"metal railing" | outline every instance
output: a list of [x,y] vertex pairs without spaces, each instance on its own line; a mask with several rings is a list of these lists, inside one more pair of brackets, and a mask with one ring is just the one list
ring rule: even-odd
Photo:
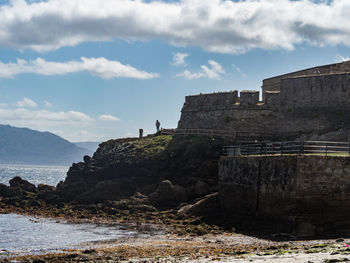
[[239,131],[223,130],[205,129],[189,128],[187,129],[163,129],[159,132],[164,135],[184,135],[182,136],[191,135],[205,136],[214,137],[226,137],[231,138],[235,140],[250,140],[255,139],[260,140],[265,139],[272,139],[276,137],[276,135],[275,134],[271,134],[251,131]]
[[235,145],[227,146],[223,146],[223,151],[224,155],[230,156],[259,155],[275,155],[298,154],[309,154],[332,155],[350,155],[350,143],[348,142],[315,141],[288,141],[286,142],[259,142],[243,143]]

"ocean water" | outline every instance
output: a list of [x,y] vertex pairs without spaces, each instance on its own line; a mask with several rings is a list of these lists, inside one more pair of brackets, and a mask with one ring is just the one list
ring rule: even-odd
[[36,185],[41,184],[46,184],[56,186],[58,182],[65,179],[67,172],[69,168],[68,166],[49,166],[27,165],[14,165],[0,164],[0,182],[8,185],[9,180],[16,176],[20,176],[21,178],[26,180]]
[[[38,253],[43,253],[55,251],[60,251],[64,249],[77,247],[82,248],[91,245],[91,242],[119,239],[128,236],[134,236],[155,234],[152,232],[142,232],[119,225],[76,224],[65,222],[57,222],[49,219],[39,218],[41,219],[13,214],[0,214],[0,262],[2,257],[15,254]],[[59,166],[42,166],[20,165],[0,165],[0,183],[8,184],[8,181],[15,176],[19,176],[24,179],[36,185],[41,183],[55,186],[59,181],[64,180],[69,167]]]
[[97,241],[119,240],[125,237],[147,237],[156,233],[155,232],[134,230],[121,225],[116,225],[90,224],[84,223],[76,224],[64,222],[57,222],[49,219],[41,218],[36,218],[14,214],[0,214],[0,262],[2,257],[12,255],[31,254],[35,254],[59,251],[72,248],[86,248],[96,246]]

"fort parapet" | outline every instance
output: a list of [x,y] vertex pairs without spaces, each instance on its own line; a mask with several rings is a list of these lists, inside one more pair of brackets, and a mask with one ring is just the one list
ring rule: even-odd
[[[315,74],[296,76],[292,74],[284,75],[283,79],[279,76],[274,80],[279,79],[279,87],[272,91],[264,80],[263,90],[264,100],[259,102],[259,92],[243,90],[239,95],[237,90],[227,92],[207,94],[201,94],[187,97],[182,112],[178,127],[182,129],[202,129],[225,130],[236,132],[242,131],[247,132],[273,133],[278,136],[291,135],[299,136],[316,132],[320,134],[350,127],[350,73],[339,73]],[[346,70],[350,63],[339,63],[316,68],[320,70],[337,71]],[[310,68],[308,70],[299,72],[313,72]]]
[[343,73],[350,72],[350,61],[345,61],[345,62],[326,65],[314,67],[298,71],[277,76],[269,78],[263,80],[262,91],[262,97],[265,102],[266,91],[280,91],[281,83],[283,79],[286,79],[295,77],[308,76],[322,74],[330,74]]

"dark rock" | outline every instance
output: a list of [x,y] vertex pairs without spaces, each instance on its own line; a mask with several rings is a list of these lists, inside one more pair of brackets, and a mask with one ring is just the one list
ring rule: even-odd
[[36,192],[36,188],[35,185],[27,181],[22,179],[21,177],[17,176],[13,178],[9,181],[11,187],[18,187],[26,191],[35,193]]
[[53,191],[41,191],[37,194],[37,198],[40,200],[44,200],[46,203],[51,204],[57,204],[61,200],[57,192]]
[[7,192],[8,186],[4,184],[0,183],[0,196],[7,196]]
[[206,216],[211,216],[217,214],[220,210],[220,206],[219,195],[218,193],[214,193],[209,195],[208,195],[203,198],[195,203],[190,205],[188,205],[181,207],[178,211],[179,214],[185,215]]
[[187,201],[187,197],[186,190],[184,187],[178,185],[174,185],[173,188],[174,197],[177,203],[182,203]]
[[173,188],[171,182],[167,180],[168,181],[165,181],[161,182],[157,190],[153,193],[149,195],[149,199],[152,205],[161,210],[165,210],[176,206],[176,201],[175,201]]
[[170,195],[173,195],[173,187],[172,183],[168,180],[161,181],[157,189],[157,193],[163,198],[163,197],[165,198]]
[[50,192],[55,191],[55,187],[53,186],[48,185],[44,184],[40,184],[37,186],[37,190],[40,192],[45,192],[52,191]]
[[83,158],[84,162],[87,163],[91,160],[91,157],[87,155],[86,154]]
[[119,200],[123,198],[128,197],[132,194],[135,188],[130,180],[126,179],[121,179],[117,180],[106,180],[99,182],[91,189],[87,191],[82,191],[75,196],[74,201],[78,203],[86,204],[97,203],[102,202],[106,200]]
[[28,206],[28,201],[27,200],[23,200],[19,203],[19,207],[24,208]]
[[14,197],[23,198],[23,192],[22,188],[18,187],[8,187],[6,193],[6,197]]
[[38,200],[30,199],[32,200],[29,200],[28,204],[33,207],[37,207],[41,206],[40,202],[36,201]]
[[7,198],[2,201],[7,205],[12,206],[19,207],[19,205],[21,201],[22,200],[17,197],[10,197],[12,198]]
[[114,205],[115,209],[120,210],[124,210],[138,212],[153,212],[157,210],[151,203],[148,197],[141,194],[141,193],[138,192],[129,198],[120,200],[121,201],[114,201]]
[[206,183],[201,181],[197,181],[197,183],[195,185],[194,190],[196,195],[198,196],[202,196],[206,195],[210,193],[210,186]]
[[177,207],[177,205],[183,202],[187,201],[187,197],[186,190],[184,187],[178,185],[174,185],[168,180],[163,180],[159,185],[156,191],[148,196],[151,204],[157,208],[163,210]]

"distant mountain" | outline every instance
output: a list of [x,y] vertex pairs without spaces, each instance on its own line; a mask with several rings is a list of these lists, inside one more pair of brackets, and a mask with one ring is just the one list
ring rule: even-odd
[[98,147],[100,143],[101,142],[91,142],[87,141],[85,142],[73,142],[76,146],[87,149],[91,151],[91,155],[95,152]]
[[84,155],[90,154],[90,150],[78,146],[50,132],[41,132],[25,128],[19,128],[0,124],[0,163],[29,164],[58,165],[69,165],[73,162],[81,161]]

